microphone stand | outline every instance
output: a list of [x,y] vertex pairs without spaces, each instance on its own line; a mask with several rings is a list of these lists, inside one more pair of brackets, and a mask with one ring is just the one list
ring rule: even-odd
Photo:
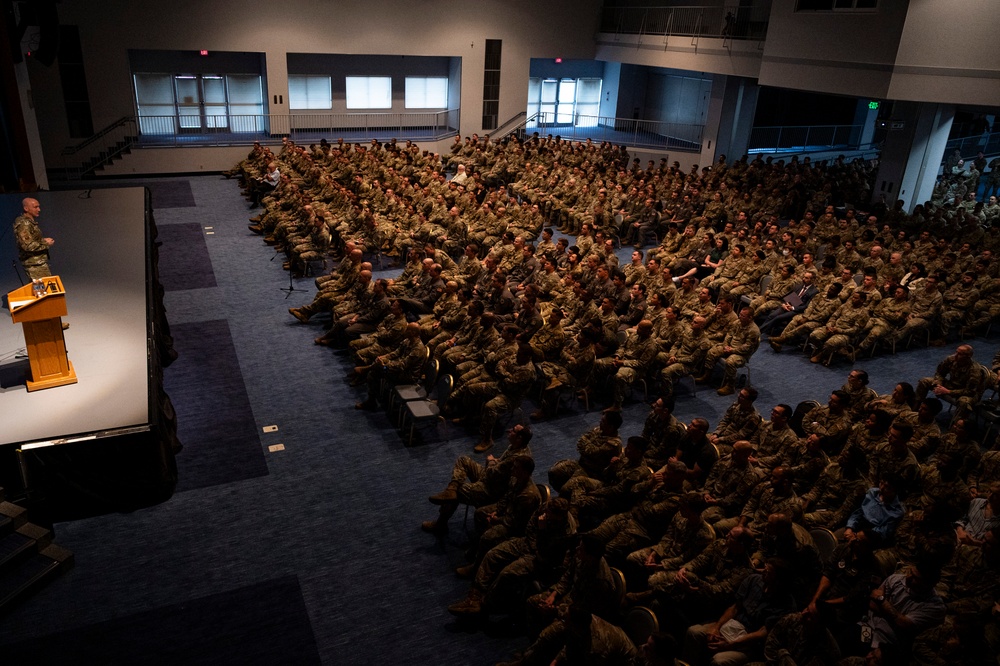
[[[306,292],[306,289],[299,289],[294,287],[292,266],[290,266],[288,270],[289,283],[288,287],[279,288],[280,291],[287,292],[285,298],[287,300],[293,292]],[[273,261],[281,253],[278,249],[269,261]]]

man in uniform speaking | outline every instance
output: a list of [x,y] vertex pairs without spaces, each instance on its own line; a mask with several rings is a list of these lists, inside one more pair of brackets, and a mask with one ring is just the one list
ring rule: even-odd
[[48,264],[49,254],[48,250],[54,243],[54,239],[43,237],[36,220],[40,213],[40,204],[35,198],[25,198],[22,202],[24,213],[16,218],[13,225],[14,233],[18,247],[20,260],[28,277],[32,279],[51,276]]

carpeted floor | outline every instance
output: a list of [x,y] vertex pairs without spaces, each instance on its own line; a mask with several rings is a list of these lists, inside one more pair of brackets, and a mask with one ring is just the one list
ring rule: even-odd
[[157,239],[162,244],[159,271],[160,279],[165,291],[173,291],[215,287],[217,283],[205,239],[205,232],[200,223],[164,225],[159,231]]
[[4,662],[14,664],[202,664],[321,664],[310,626],[299,583],[293,575],[263,583],[178,603],[129,616],[4,646]]
[[178,437],[185,447],[185,454],[178,457],[178,492],[249,479],[269,474],[256,430],[253,415],[228,324],[225,320],[178,324],[171,329],[178,358],[165,375],[164,387],[178,413],[186,415],[178,421]]
[[[166,384],[177,409],[185,449],[178,456],[181,492],[163,504],[124,515],[109,515],[56,525],[56,542],[75,552],[77,566],[0,621],[2,663],[43,663],[45,659],[94,663],[157,662],[161,654],[173,663],[198,662],[181,644],[189,636],[219,663],[313,663],[317,654],[324,664],[486,664],[510,657],[526,640],[496,632],[470,633],[454,623],[445,606],[464,596],[468,585],[454,576],[465,538],[460,511],[444,544],[419,530],[419,523],[437,513],[426,497],[444,487],[456,456],[470,454],[475,435],[451,424],[439,430],[437,441],[407,449],[383,413],[359,413],[350,408],[363,394],[345,383],[346,357],[312,344],[322,324],[301,325],[286,310],[311,300],[315,289],[310,279],[295,282],[307,292],[284,297],[288,278],[269,248],[245,229],[250,214],[233,181],[206,176],[187,179],[196,207],[156,209],[164,262],[180,268],[164,302],[182,358],[166,370]],[[765,414],[776,402],[822,401],[845,382],[850,366],[817,367],[797,353],[774,354],[765,344],[751,362],[753,384],[762,392],[757,407]],[[576,438],[600,419],[600,401],[585,415],[577,404],[553,420],[534,425],[538,480],[555,461],[575,455]],[[857,362],[871,373],[873,389],[888,393],[896,382],[928,376],[950,349],[919,349]],[[675,413],[684,420],[703,415],[714,425],[732,400],[701,389],[696,395],[682,394]],[[623,437],[639,433],[648,407],[637,395],[625,406]],[[996,339],[973,341],[977,360],[988,363],[1000,345]],[[186,270],[205,276],[210,271],[216,282],[194,281],[180,288]],[[129,639],[117,662],[109,647],[123,635]],[[79,653],[96,659],[59,658]],[[216,234],[204,236],[203,227],[214,226]],[[273,656],[287,648],[288,659]]]

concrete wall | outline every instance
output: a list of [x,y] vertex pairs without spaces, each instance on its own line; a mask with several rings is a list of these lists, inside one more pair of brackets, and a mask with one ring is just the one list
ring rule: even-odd
[[1000,106],[1000,37],[997,32],[998,6],[997,0],[910,0],[895,62],[892,80],[887,97],[894,99]]
[[891,82],[893,65],[906,15],[908,0],[882,0],[876,12],[795,12],[796,0],[774,0],[759,76],[759,85],[789,88],[880,99],[886,97]]
[[[526,109],[528,71],[531,58],[593,59],[600,0],[552,0],[542,3],[525,0],[485,0],[473,3],[457,3],[440,0],[366,2],[358,0],[319,3],[306,0],[287,0],[279,5],[261,0],[249,0],[240,3],[175,0],[168,2],[136,2],[129,0],[82,0],[58,5],[60,22],[79,26],[95,129],[103,128],[122,116],[134,114],[128,58],[128,49],[243,51],[264,53],[267,67],[266,85],[271,113],[288,113],[286,53],[321,53],[442,56],[461,59],[462,134],[481,133],[485,39],[503,40],[499,123]],[[79,143],[69,138],[57,70],[28,63],[47,160],[52,161],[65,146]],[[282,103],[275,103],[274,95],[282,95]]]
[[881,0],[875,12],[795,12],[796,0],[774,0],[759,77],[760,85],[798,89],[881,99],[995,106],[1000,103],[1000,41],[995,34],[997,0]]

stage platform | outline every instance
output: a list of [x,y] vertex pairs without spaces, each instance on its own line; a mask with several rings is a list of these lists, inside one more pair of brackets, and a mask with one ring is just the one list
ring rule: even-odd
[[[43,448],[59,449],[64,459],[71,451],[77,465],[81,452],[123,437],[132,442],[155,437],[161,373],[155,352],[151,280],[156,280],[147,237],[151,217],[145,188],[136,187],[84,191],[44,192],[31,195],[40,201],[41,211],[38,221],[44,235],[56,239],[50,253],[50,270],[60,276],[66,289],[67,314],[62,320],[71,326],[64,333],[68,356],[77,374],[78,383],[28,393],[24,381],[30,375],[27,359],[17,359],[26,346],[20,325],[12,323],[9,310],[0,311],[0,424],[0,450],[19,449],[38,455]],[[16,270],[16,246],[10,226],[20,212],[23,194],[2,196],[3,231],[0,243],[0,289],[5,294],[21,285]],[[9,455],[4,457],[3,483],[10,484]],[[89,449],[72,448],[73,442],[89,442]]]

